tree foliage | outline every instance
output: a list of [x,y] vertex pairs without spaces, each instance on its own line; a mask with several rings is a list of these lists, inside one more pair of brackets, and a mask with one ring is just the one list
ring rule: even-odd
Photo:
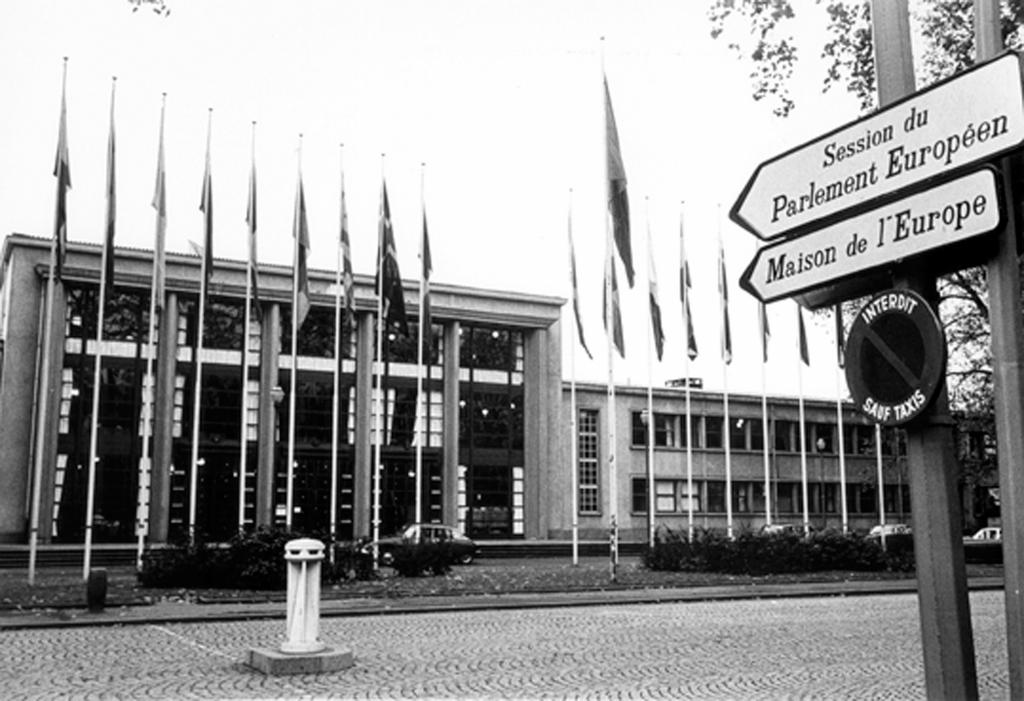
[[[792,31],[797,12],[812,9],[808,3],[796,3],[791,0],[715,0],[709,12],[712,36],[725,38],[740,59],[750,64],[754,100],[772,100],[774,114],[785,118],[797,105],[788,88],[798,56]],[[947,379],[952,407],[965,414],[986,415],[992,411],[992,367],[987,280],[985,268],[975,267],[958,271],[939,279],[940,312],[945,328],[949,353]],[[827,12],[828,24],[820,55],[825,61],[823,91],[842,87],[857,97],[864,113],[874,109],[877,103],[869,0],[815,0]],[[917,86],[923,87],[961,71],[975,62],[973,0],[911,0],[911,24],[919,60],[915,66]],[[1003,0],[1001,7],[1002,33],[1006,47],[1018,49],[1024,44],[1024,0]],[[732,37],[748,27],[752,43],[743,44]],[[844,306],[848,314],[854,305]]]

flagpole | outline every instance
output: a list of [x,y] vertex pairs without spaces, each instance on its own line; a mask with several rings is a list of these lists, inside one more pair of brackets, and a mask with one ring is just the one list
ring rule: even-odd
[[761,374],[762,386],[762,436],[765,506],[765,524],[770,526],[772,522],[769,442],[769,421],[767,403],[767,351],[768,333],[767,314],[765,306],[762,302],[759,309],[760,314],[762,341],[763,346]]
[[383,440],[383,390],[382,386],[383,372],[383,281],[384,275],[383,266],[384,248],[385,244],[383,234],[384,220],[384,154],[381,154],[381,162],[382,182],[377,260],[377,311],[376,348],[376,379],[375,394],[376,414],[375,418],[376,432],[374,450],[372,524],[373,559],[373,570],[379,569],[379,548],[377,544],[380,536],[381,462],[381,448]]
[[340,403],[340,367],[342,360],[342,344],[341,301],[343,254],[341,237],[346,227],[346,218],[344,198],[344,145],[341,143],[339,157],[341,168],[340,184],[339,235],[337,251],[335,284],[334,357],[332,396],[330,499],[329,532],[332,543],[329,560],[333,563],[335,559],[335,550],[333,543],[336,537],[339,434],[338,426]]
[[[612,278],[614,263],[614,256],[609,207],[611,203],[611,186],[607,151],[608,145],[606,112],[605,135],[605,145],[606,151],[604,180],[606,197],[605,210],[606,253],[605,296],[606,342],[608,366],[608,377],[607,381],[609,476],[610,578],[613,583],[617,580],[618,549],[616,435],[616,419],[613,348],[615,328],[612,306]],[[601,67],[606,103],[608,98],[604,62],[604,37],[601,37]]]
[[[199,443],[201,416],[201,399],[202,361],[205,315],[206,277],[208,273],[207,262],[211,253],[207,250],[211,242],[207,231],[204,236],[204,247],[201,261],[199,305],[198,309],[196,333],[195,373],[193,399],[191,456],[190,467],[188,530],[190,544],[195,542],[197,502],[198,472],[200,464],[199,451]],[[210,177],[210,146],[212,126],[212,107],[208,112],[208,129],[206,155],[206,178]],[[205,218],[209,217],[210,213],[204,213]]]
[[[651,316],[652,329],[647,341],[647,409],[648,419],[646,429],[646,444],[645,448],[648,507],[648,546],[653,549],[655,544],[655,499],[654,476],[654,415],[653,408],[652,347],[656,331],[653,326],[654,320]],[[654,260],[651,241],[649,210],[649,197],[645,197],[646,241],[650,268],[648,274],[649,297],[651,293],[650,287],[653,276],[653,270]],[[649,305],[653,304],[653,300],[649,298]]]
[[[424,327],[424,305],[426,289],[426,282],[423,258],[425,254],[424,243],[421,237],[420,260],[420,296],[417,320],[418,331],[417,354],[416,396],[417,430],[415,457],[415,519],[417,523],[422,522],[423,456],[423,445],[426,434],[425,429],[425,418],[423,391],[424,369],[423,359]],[[424,191],[425,169],[425,163],[421,163],[421,210],[425,227],[425,195]]]
[[688,504],[687,512],[688,540],[692,541],[694,533],[694,501],[691,406],[690,370],[691,352],[690,333],[691,324],[689,302],[689,278],[688,263],[685,252],[685,237],[684,230],[685,208],[685,201],[681,201],[680,206],[680,238],[681,294],[683,310],[684,332],[687,336],[686,341],[687,348],[684,354],[685,399],[686,415],[685,419],[686,441],[686,464]]
[[[245,495],[247,478],[248,428],[248,372],[249,366],[248,357],[251,329],[251,311],[253,247],[255,232],[255,212],[250,212],[247,218],[252,217],[252,221],[249,222],[250,232],[247,238],[249,248],[246,266],[246,285],[241,363],[241,405],[238,508],[238,530],[241,535],[245,529]],[[255,138],[256,122],[253,120],[251,138],[251,161],[250,206],[255,208]]]
[[[58,172],[54,172],[57,177],[54,234],[51,245],[46,291],[46,306],[44,314],[42,365],[40,372],[40,396],[37,416],[39,423],[35,434],[36,441],[34,455],[33,487],[30,514],[28,584],[34,586],[39,525],[43,465],[47,442],[46,427],[49,408],[52,335],[52,325],[58,252],[58,239],[62,225],[66,229],[66,221],[63,217],[62,189],[65,185]],[[58,160],[61,148],[66,148],[66,86],[68,57],[63,57],[60,130],[58,149]]]
[[[805,536],[810,536],[810,525],[808,491],[808,474],[806,448],[806,432],[803,387],[803,368],[804,362],[802,353],[798,353],[798,407],[801,475],[801,482],[803,509],[803,523]],[[802,311],[797,304],[798,324],[802,328]]]
[[842,517],[842,530],[844,534],[848,533],[849,527],[848,505],[846,491],[846,477],[845,440],[843,426],[842,390],[843,358],[842,325],[841,304],[837,304],[834,309],[836,328],[836,336],[837,358],[836,375],[837,417],[839,456],[840,490]]
[[156,347],[157,315],[163,301],[158,302],[158,295],[162,293],[162,286],[158,284],[163,275],[163,231],[165,211],[162,207],[163,169],[163,139],[166,102],[166,93],[162,93],[162,99],[159,135],[157,185],[153,205],[157,209],[148,324],[145,374],[144,381],[145,388],[142,411],[142,452],[139,465],[139,502],[136,528],[137,540],[136,567],[141,572],[145,537],[148,533],[148,513],[149,491],[151,479],[150,440],[152,434],[153,412],[155,397],[155,383],[153,373],[153,365]]
[[297,154],[297,200],[295,208],[292,306],[291,321],[291,357],[289,407],[289,421],[286,474],[286,506],[285,525],[287,530],[291,531],[293,514],[293,488],[295,461],[295,418],[296,408],[298,355],[297,342],[298,329],[299,261],[301,241],[301,198],[302,141],[303,135],[299,134]]
[[[574,567],[579,565],[578,476],[578,429],[576,399],[576,344],[573,340],[570,357],[570,415],[569,419],[570,437],[570,497],[572,544],[572,560]],[[578,295],[575,268],[575,258],[572,231],[573,191],[570,187],[569,193],[568,222],[567,220],[570,284],[574,307],[574,316],[578,315]],[[582,328],[577,316],[577,332],[582,340]]]
[[732,499],[731,433],[729,407],[728,378],[728,367],[731,360],[731,343],[727,315],[727,286],[724,251],[721,227],[721,206],[718,205],[718,239],[721,262],[719,267],[721,280],[720,291],[722,334],[723,400],[723,422],[722,439],[724,448],[725,466],[725,490],[727,536],[730,540],[734,537]]
[[[102,362],[103,321],[106,296],[108,255],[113,255],[106,244],[102,247],[100,278],[97,305],[97,323],[91,410],[90,439],[86,501],[83,568],[83,579],[87,579],[91,565],[91,554],[93,535],[92,530],[94,518],[96,478],[96,465],[98,461],[97,449]],[[113,139],[113,126],[116,77],[112,78],[110,116],[110,143],[108,153],[108,178],[112,176],[114,166]],[[108,226],[112,226],[115,202],[108,181],[108,208],[106,220]]]

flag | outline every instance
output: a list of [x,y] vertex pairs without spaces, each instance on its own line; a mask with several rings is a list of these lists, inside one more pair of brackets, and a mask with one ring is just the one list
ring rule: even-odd
[[721,349],[723,361],[727,364],[731,363],[732,357],[731,334],[728,307],[728,289],[724,251],[723,247],[719,241],[719,287],[722,318],[721,337]]
[[798,319],[798,337],[799,349],[801,360],[805,365],[809,365],[809,356],[807,338],[801,306],[797,305]]
[[155,300],[155,308],[158,312],[163,309],[165,294],[165,245],[167,220],[165,167],[164,150],[164,129],[165,101],[161,109],[157,169],[155,190],[152,205],[156,209],[157,215],[154,249],[153,287],[152,294]]
[[208,121],[208,133],[201,198],[199,208],[204,216],[204,240],[202,253],[203,265],[203,276],[201,280],[200,300],[203,304],[207,298],[209,282],[212,276],[213,264],[213,248],[212,244],[213,226],[212,177],[211,170],[210,141],[212,124]]
[[608,317],[607,278],[610,267],[611,287],[612,325],[611,336],[616,349],[621,357],[625,358],[623,331],[615,264],[612,258],[612,252],[608,250],[608,264],[606,268],[606,283],[604,287],[603,303],[604,315],[604,327],[607,334],[609,330]]
[[382,180],[381,203],[379,225],[378,256],[378,266],[376,278],[376,285],[382,296],[383,312],[383,319],[386,327],[395,329],[404,336],[409,336],[401,277],[399,268],[386,188],[386,184]]
[[593,357],[586,343],[581,319],[574,248],[572,233],[572,218],[570,211],[568,232],[569,248],[569,256],[570,274],[572,289],[573,308],[576,326],[580,343],[589,358],[592,359]]
[[841,303],[837,303],[834,307],[834,314],[837,352],[837,361],[839,368],[845,368],[844,347],[844,334],[842,314],[842,307]]
[[56,250],[55,275],[58,279],[61,277],[66,255],[67,243],[67,217],[66,200],[67,192],[71,187],[68,141],[67,135],[66,98],[66,62],[62,87],[58,141],[53,174],[57,178],[54,235]]
[[114,245],[116,210],[115,161],[114,97],[114,88],[112,84],[107,157],[107,181],[106,185],[107,199],[106,226],[103,254],[104,266],[103,276],[104,280],[104,299],[109,300],[113,297],[114,279]]
[[692,287],[688,261],[686,257],[683,229],[681,222],[680,231],[680,295],[685,317],[687,337],[687,352],[690,359],[694,360],[699,355],[695,336],[689,299],[690,292]]
[[247,207],[245,220],[248,226],[248,271],[257,317],[260,315],[257,244],[257,186],[255,152],[255,122],[253,128],[253,141],[251,165],[248,189]]
[[613,235],[616,247],[622,260],[630,289],[634,286],[634,275],[630,236],[629,207],[625,173],[615,120],[606,75],[604,79],[606,130],[607,188],[609,213],[612,219]]
[[349,329],[355,328],[355,305],[354,280],[348,224],[344,182],[344,175],[342,171],[340,201],[340,237],[339,241],[342,257],[342,287],[343,306],[345,321],[345,327]]
[[302,179],[300,172],[298,179],[293,227],[293,237],[295,241],[295,255],[293,277],[295,307],[293,311],[293,329],[297,330],[302,324],[305,319],[310,307],[307,261],[308,251],[310,245]]
[[762,340],[762,348],[763,362],[768,362],[768,344],[770,337],[770,330],[766,310],[766,305],[763,303],[759,303],[759,323]]
[[649,269],[648,273],[649,287],[649,301],[652,329],[658,361],[662,360],[665,339],[663,330],[660,306],[658,302],[656,273],[654,259],[653,248],[650,244],[650,238],[648,234]]
[[420,257],[421,261],[421,283],[420,302],[422,310],[422,328],[421,335],[424,346],[424,352],[430,362],[430,351],[432,347],[431,318],[431,312],[429,288],[430,278],[432,271],[432,264],[425,207],[422,218],[422,233]]

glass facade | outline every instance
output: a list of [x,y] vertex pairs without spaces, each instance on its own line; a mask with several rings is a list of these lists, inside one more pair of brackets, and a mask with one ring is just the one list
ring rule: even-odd
[[496,327],[467,325],[460,328],[459,464],[462,468],[463,482],[459,511],[459,524],[471,538],[498,538],[523,536],[524,530],[523,504],[516,505],[517,495],[522,496],[522,467],[524,463],[523,352],[523,333],[518,330]]

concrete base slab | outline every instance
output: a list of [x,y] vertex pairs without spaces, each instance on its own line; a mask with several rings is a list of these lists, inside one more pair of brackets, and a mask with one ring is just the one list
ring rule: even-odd
[[321,651],[313,653],[286,653],[278,649],[262,648],[252,648],[246,661],[247,665],[267,675],[276,676],[298,674],[313,674],[338,671],[354,666],[353,652],[348,648],[328,647]]

